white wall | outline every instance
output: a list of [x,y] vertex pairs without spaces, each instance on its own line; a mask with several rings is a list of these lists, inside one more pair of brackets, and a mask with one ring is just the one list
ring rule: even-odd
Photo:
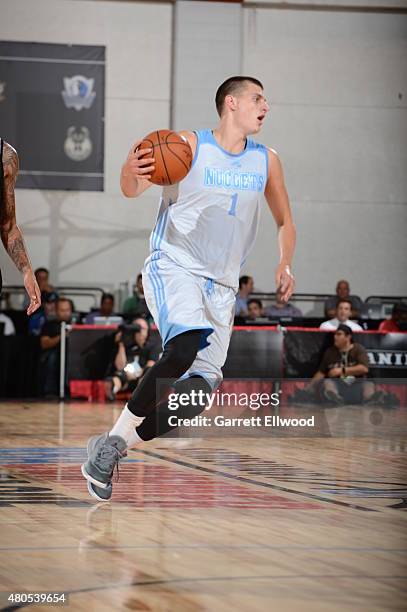
[[241,73],[241,5],[221,2],[213,3],[179,0],[175,6],[175,42],[174,65],[173,110],[173,128],[177,130],[207,128],[217,123],[218,119],[214,101],[216,91],[219,85],[230,76]]
[[[298,230],[298,246],[295,265],[298,291],[331,291],[338,277],[348,277],[354,291],[364,296],[372,293],[407,294],[406,254],[407,204],[407,126],[406,117],[407,73],[406,15],[397,14],[254,8],[225,3],[182,2],[177,3],[173,123],[177,129],[210,126],[216,122],[213,97],[218,83],[235,72],[245,72],[261,78],[272,103],[271,115],[259,139],[281,153]],[[9,40],[107,45],[105,193],[17,190],[18,219],[25,233],[34,265],[50,266],[53,283],[94,283],[110,288],[132,277],[140,270],[148,249],[148,236],[155,218],[159,189],[154,187],[138,200],[126,200],[121,196],[118,181],[120,166],[133,140],[158,127],[168,127],[170,120],[171,53],[171,6],[166,4],[64,0],[0,0],[0,39]],[[272,290],[277,248],[271,215],[264,209],[259,238],[244,271],[254,274],[258,289]],[[19,276],[1,251],[0,256],[6,283],[19,282]]]
[[[156,128],[169,126],[171,39],[171,6],[166,4],[145,3],[77,1],[73,0],[0,0],[0,40],[106,45],[105,188],[105,192],[79,192],[16,190],[18,222],[23,229],[34,267],[44,265],[50,268],[52,281],[56,284],[74,283],[99,285],[106,288],[117,286],[120,281],[134,278],[141,268],[148,251],[148,237],[155,217],[160,190],[154,187],[138,200],[126,200],[119,192],[119,178],[120,168],[133,141]],[[0,255],[4,282],[11,284],[21,280],[3,250]]]
[[[298,230],[298,246],[295,262],[298,291],[330,292],[338,278],[348,278],[355,293],[365,296],[372,293],[407,294],[406,254],[407,206],[407,128],[406,115],[407,71],[407,15],[377,13],[287,10],[246,8],[244,12],[244,56],[243,72],[252,74],[263,81],[267,95],[272,104],[271,117],[266,124],[260,139],[278,151],[284,163],[287,183]],[[255,275],[256,286],[263,289],[271,288],[270,261],[275,263],[275,248],[269,246],[269,236],[275,232],[270,215],[264,214],[259,239],[245,269]]]

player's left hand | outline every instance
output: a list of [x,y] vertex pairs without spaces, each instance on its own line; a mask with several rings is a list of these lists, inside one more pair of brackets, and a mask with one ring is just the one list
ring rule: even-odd
[[290,268],[287,264],[281,263],[277,268],[275,277],[276,285],[277,289],[281,291],[281,298],[282,302],[287,303],[292,295],[294,290],[295,282],[294,276],[292,274]]
[[33,314],[41,305],[41,293],[39,288],[34,274],[32,270],[28,270],[24,275],[23,280],[25,288],[30,299],[30,303],[27,309],[27,315]]

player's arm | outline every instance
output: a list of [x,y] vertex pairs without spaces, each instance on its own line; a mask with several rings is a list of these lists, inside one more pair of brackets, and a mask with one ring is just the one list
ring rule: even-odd
[[282,300],[287,303],[293,292],[295,283],[294,278],[291,272],[291,265],[295,247],[296,237],[296,232],[292,217],[288,196],[285,184],[282,165],[278,155],[274,150],[268,149],[269,163],[268,178],[265,190],[265,196],[278,228],[278,237],[280,253],[280,262],[277,268],[275,277],[277,289],[281,287],[282,293]]
[[126,197],[137,197],[152,185],[149,180],[154,169],[154,157],[151,156],[153,152],[151,149],[136,150],[143,140],[138,140],[133,145],[130,150],[126,160],[121,169],[120,183],[122,192]]
[[177,133],[186,140],[189,144],[191,148],[192,152],[192,157],[193,159],[195,154],[197,143],[197,138],[195,133],[190,131],[181,131]]
[[17,225],[16,221],[15,202],[15,185],[19,168],[19,164],[17,152],[8,144],[4,142],[3,155],[4,181],[4,211],[0,227],[0,233],[3,244],[8,254],[20,272],[23,276],[24,284],[30,300],[30,304],[27,310],[27,314],[31,314],[38,309],[41,303],[41,296],[26,249],[21,231]]

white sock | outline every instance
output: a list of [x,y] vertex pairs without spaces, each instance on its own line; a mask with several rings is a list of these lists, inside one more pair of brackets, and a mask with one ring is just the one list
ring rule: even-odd
[[128,450],[129,449],[135,448],[139,444],[144,441],[137,433],[136,429],[133,429],[133,431],[127,443]]
[[140,417],[133,414],[128,408],[126,404],[121,413],[118,419],[113,427],[109,433],[109,435],[117,435],[123,438],[126,442],[127,445],[129,441],[133,436],[135,432],[135,428],[144,420],[144,417]]

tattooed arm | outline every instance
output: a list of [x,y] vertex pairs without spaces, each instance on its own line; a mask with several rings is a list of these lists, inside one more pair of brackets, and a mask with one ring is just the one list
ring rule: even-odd
[[23,276],[24,284],[30,300],[30,304],[27,310],[28,316],[40,307],[41,301],[41,295],[26,250],[22,234],[16,223],[15,202],[15,187],[19,166],[17,152],[9,145],[4,142],[3,153],[4,185],[3,202],[4,211],[1,217],[0,233],[3,244],[7,252],[14,263]]

